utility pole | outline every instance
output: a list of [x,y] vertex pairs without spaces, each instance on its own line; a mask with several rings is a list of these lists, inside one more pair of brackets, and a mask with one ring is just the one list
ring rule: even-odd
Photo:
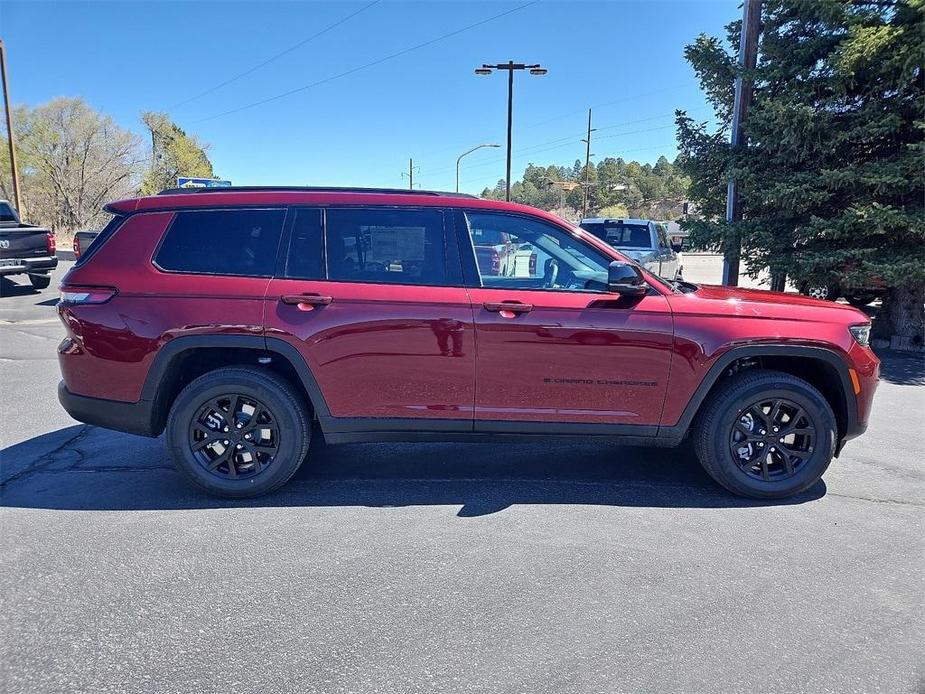
[[591,133],[595,130],[591,127],[592,121],[592,109],[589,108],[588,115],[588,121],[587,138],[581,141],[586,143],[585,177],[583,202],[582,219],[587,216],[590,193],[590,165]]
[[[744,0],[743,14],[738,61],[740,74],[736,77],[731,134],[731,146],[734,151],[745,144],[744,124],[753,95],[753,86],[751,80],[743,78],[742,71],[752,71],[756,67],[758,40],[760,25],[761,0]],[[729,286],[737,286],[740,266],[741,240],[737,232],[731,242],[730,247],[724,248],[723,284]],[[742,220],[742,211],[738,183],[733,177],[727,183],[726,221],[731,223]]]
[[511,201],[511,173],[512,151],[512,124],[513,102],[513,77],[515,71],[528,70],[530,75],[539,76],[547,74],[548,70],[538,64],[530,65],[510,61],[506,63],[492,64],[484,64],[480,67],[475,69],[475,75],[489,75],[494,70],[508,70],[507,135],[506,189],[506,200]]
[[16,157],[13,125],[12,120],[7,78],[5,48],[3,41],[0,38],[0,73],[2,73],[2,84],[5,112],[6,125],[8,134],[8,142],[11,166],[12,186],[13,190],[14,204],[21,218],[25,216],[25,212],[22,202],[19,185],[18,167]]
[[413,164],[413,159],[409,157],[409,167],[407,173],[403,172],[402,177],[407,176],[409,179],[409,190],[413,190],[414,184],[413,178],[414,170],[420,167],[415,167]]

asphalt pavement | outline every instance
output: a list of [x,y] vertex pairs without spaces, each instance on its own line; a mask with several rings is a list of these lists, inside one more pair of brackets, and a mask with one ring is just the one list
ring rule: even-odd
[[921,692],[925,686],[925,637],[923,599],[925,491],[922,434],[925,429],[925,365],[920,357],[885,352],[883,374],[868,435],[850,443],[821,482],[801,497],[776,504],[741,500],[722,491],[702,472],[689,450],[619,448],[604,444],[410,444],[318,446],[293,480],[278,494],[246,502],[217,501],[191,490],[169,464],[162,439],[146,439],[81,425],[61,411],[54,392],[59,378],[55,349],[64,332],[55,315],[55,289],[39,292],[3,280],[0,302],[0,380],[4,401],[0,430],[0,691],[7,692],[656,692]]

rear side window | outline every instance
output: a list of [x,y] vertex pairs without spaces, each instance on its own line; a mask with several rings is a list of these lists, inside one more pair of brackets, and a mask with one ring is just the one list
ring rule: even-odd
[[293,279],[324,279],[324,273],[322,241],[323,233],[322,213],[320,209],[310,209],[300,208],[293,211],[294,216],[284,276]]
[[124,220],[122,216],[113,216],[103,229],[98,235],[80,255],[75,264],[75,267],[83,266],[91,257],[95,255],[106,242],[113,236]]
[[425,209],[331,209],[326,212],[326,231],[327,273],[330,280],[421,285],[440,285],[446,283],[446,269],[443,214],[441,210]]
[[16,222],[17,220],[15,215],[12,209],[9,204],[5,203],[0,203],[0,222]]
[[286,210],[249,209],[227,210],[181,211],[177,213],[154,258],[156,265],[166,271],[189,273],[270,277],[274,272],[278,247]]
[[614,222],[588,222],[580,224],[582,228],[615,247],[620,248],[651,248],[652,244],[650,230],[648,224],[625,224]]

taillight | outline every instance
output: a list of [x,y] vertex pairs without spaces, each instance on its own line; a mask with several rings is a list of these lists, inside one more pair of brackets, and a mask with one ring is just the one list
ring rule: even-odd
[[75,260],[79,258],[80,254],[80,246],[79,239],[76,235],[73,240],[73,251],[75,256]]
[[94,287],[62,286],[60,290],[60,303],[70,305],[95,304],[101,304],[106,302],[112,298],[117,294],[117,289],[110,287]]
[[46,235],[46,248],[49,255],[54,255],[56,251],[56,239],[54,234],[49,231]]

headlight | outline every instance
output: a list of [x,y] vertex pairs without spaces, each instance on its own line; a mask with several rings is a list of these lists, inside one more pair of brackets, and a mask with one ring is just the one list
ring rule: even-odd
[[854,326],[849,328],[850,333],[857,343],[863,346],[868,346],[869,342],[871,326],[870,324]]

